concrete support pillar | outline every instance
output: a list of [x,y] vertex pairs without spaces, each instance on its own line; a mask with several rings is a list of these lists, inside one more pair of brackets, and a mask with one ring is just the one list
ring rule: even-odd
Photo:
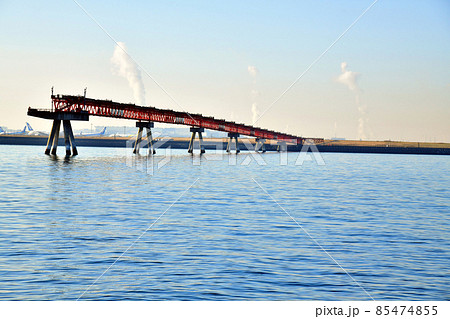
[[54,120],[53,126],[52,129],[52,136],[53,134],[52,141],[51,151],[50,154],[52,155],[56,155],[59,137],[60,130],[61,120]]
[[231,145],[234,138],[235,141],[235,146],[236,154],[240,152],[238,137],[240,136],[239,133],[228,133],[229,140],[227,146],[226,152],[230,153],[231,149]]
[[[78,155],[77,147],[76,149],[74,136],[71,124],[71,121],[89,121],[89,114],[86,112],[59,112],[44,110],[33,109],[29,108],[27,114],[30,116],[53,120],[52,128],[50,134],[49,134],[45,151],[45,154],[50,155],[56,155],[59,137],[59,133],[61,128],[61,121],[63,121],[64,135],[66,150],[66,155],[69,156],[71,152],[73,156]],[[72,149],[72,152],[69,150]]]
[[191,136],[188,149],[188,153],[193,153],[193,146],[195,138],[196,132],[192,132],[191,135]]
[[199,144],[200,152],[201,154],[205,153],[205,148],[204,150],[202,134],[204,132],[204,128],[192,127],[190,128],[191,136],[190,141],[188,149],[188,153],[193,153],[194,147],[195,137],[198,132],[199,140]]
[[140,145],[142,139],[143,127],[139,127],[137,137],[136,135],[136,139],[133,151],[134,154],[138,154],[139,153]]
[[69,132],[68,123],[70,123],[70,121],[64,120],[63,121],[64,136],[66,152],[66,156],[70,156],[71,154],[71,145]]
[[[66,156],[70,156],[71,154],[74,156],[78,155],[78,153],[76,147],[73,133],[70,120],[63,120],[64,137],[65,141],[66,152]],[[72,148],[72,152],[71,151]]]
[[51,131],[48,137],[48,139],[45,152],[46,155],[50,155],[51,150],[52,148],[56,130],[58,126],[58,132],[59,130],[60,120],[56,120],[56,118],[53,122]]
[[[65,140],[66,156],[74,155],[73,156],[79,155],[76,146],[72,128],[70,120],[63,120],[64,138]],[[49,135],[46,147],[45,154],[50,155],[48,154],[56,155],[61,124],[61,120],[55,119],[53,123],[50,135]]]
[[257,153],[260,149],[262,153],[265,153],[266,151],[265,147],[265,143],[266,139],[260,138],[256,138],[255,150]]
[[70,121],[67,121],[68,135],[69,133],[70,142],[72,149],[72,155],[74,156],[78,155],[78,153],[77,149],[73,132],[72,128],[71,123]]
[[146,130],[147,134],[148,148],[149,148],[148,152],[149,156],[151,153],[152,155],[157,153],[153,146],[153,141],[152,137],[151,128],[147,127]]
[[154,122],[136,122],[136,127],[139,127],[138,132],[135,143],[133,151],[134,154],[139,154],[139,150],[142,142],[143,134],[143,129],[146,128],[146,133],[147,143],[148,149],[149,147],[148,155],[152,155],[156,153],[156,151],[153,147],[153,142],[151,130],[154,126]]
[[278,141],[277,146],[277,152],[287,152],[287,143],[284,141]]
[[199,144],[200,150],[202,154],[205,153],[204,145],[203,144],[202,131],[200,131],[198,132],[199,138]]

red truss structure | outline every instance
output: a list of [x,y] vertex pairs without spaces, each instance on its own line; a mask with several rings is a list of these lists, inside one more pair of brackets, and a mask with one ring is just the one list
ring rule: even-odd
[[[114,102],[110,100],[102,100],[87,98],[83,96],[61,95],[52,95],[52,104],[54,112],[88,113],[89,115],[116,118],[176,124],[187,125],[193,127],[197,127],[255,137],[259,138],[276,140],[298,144],[303,144],[306,139],[301,137],[242,124],[206,116],[200,114],[196,114],[152,107],[146,107],[129,104]],[[324,139],[308,139],[315,143],[322,142]]]

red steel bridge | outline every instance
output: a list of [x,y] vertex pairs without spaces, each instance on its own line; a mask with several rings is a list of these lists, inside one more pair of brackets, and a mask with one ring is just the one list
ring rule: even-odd
[[[103,100],[88,98],[84,96],[62,95],[52,95],[52,110],[42,110],[29,108],[28,115],[40,117],[54,120],[52,131],[49,137],[46,152],[48,155],[56,140],[56,146],[53,153],[56,153],[57,142],[56,131],[59,135],[59,129],[61,121],[63,121],[66,140],[66,150],[70,153],[70,146],[74,147],[73,133],[70,124],[70,120],[88,120],[90,116],[96,116],[125,119],[137,120],[136,126],[139,128],[137,143],[141,141],[143,127],[147,128],[147,137],[151,144],[151,133],[150,128],[153,127],[153,122],[167,123],[185,125],[191,126],[192,135],[191,140],[192,147],[196,132],[199,134],[200,141],[202,141],[201,133],[205,129],[227,132],[230,139],[235,138],[237,147],[237,136],[242,135],[251,136],[263,141],[267,139],[274,140],[285,143],[304,144],[306,139],[301,137],[224,120],[202,115],[152,107],[139,106],[132,104],[120,103],[109,100]],[[323,139],[309,139],[307,140],[317,143],[323,142]],[[192,152],[191,144],[188,152]],[[76,147],[73,154],[76,155]]]

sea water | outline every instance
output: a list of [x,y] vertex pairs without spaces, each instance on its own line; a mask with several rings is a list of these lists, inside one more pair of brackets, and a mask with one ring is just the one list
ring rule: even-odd
[[159,151],[155,157],[133,156],[130,149],[79,148],[79,156],[71,158],[45,156],[42,147],[0,145],[0,300],[372,300],[450,300],[450,156],[324,153],[300,158],[298,153],[254,153],[189,155],[186,150]]

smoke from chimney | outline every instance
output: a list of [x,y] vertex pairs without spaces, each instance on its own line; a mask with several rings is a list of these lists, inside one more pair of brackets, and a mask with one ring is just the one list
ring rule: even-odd
[[251,108],[252,116],[252,124],[254,124],[258,120],[260,116],[260,112],[258,106],[257,100],[260,94],[258,90],[254,87],[256,87],[256,78],[259,73],[259,70],[254,66],[248,66],[248,71],[249,75],[253,78],[253,87],[251,91],[251,96],[252,104]]
[[134,61],[130,57],[127,53],[125,43],[121,42],[118,42],[114,50],[113,56],[111,58],[111,62],[113,65],[113,74],[121,76],[127,79],[129,85],[132,90],[134,95],[135,103],[139,105],[145,105],[145,89],[140,70]]
[[258,75],[259,71],[255,66],[248,66],[248,71],[250,75],[254,78]]
[[348,87],[347,88],[355,93],[355,101],[357,108],[359,117],[358,120],[358,139],[366,139],[366,128],[368,120],[367,115],[367,107],[363,102],[362,104],[360,96],[362,92],[357,82],[359,77],[360,77],[360,73],[353,72],[347,69],[348,65],[346,62],[341,62],[341,74],[337,77],[336,82],[343,84]]
[[361,74],[348,70],[347,69],[347,65],[348,66],[346,62],[342,62],[341,65],[341,75],[337,78],[337,82],[341,83],[347,86],[350,90],[359,92],[360,90],[359,85],[358,87],[357,81],[360,75]]
[[260,115],[260,113],[256,102],[254,103],[253,103],[251,108],[252,114],[252,124],[256,124],[255,123],[258,119]]

